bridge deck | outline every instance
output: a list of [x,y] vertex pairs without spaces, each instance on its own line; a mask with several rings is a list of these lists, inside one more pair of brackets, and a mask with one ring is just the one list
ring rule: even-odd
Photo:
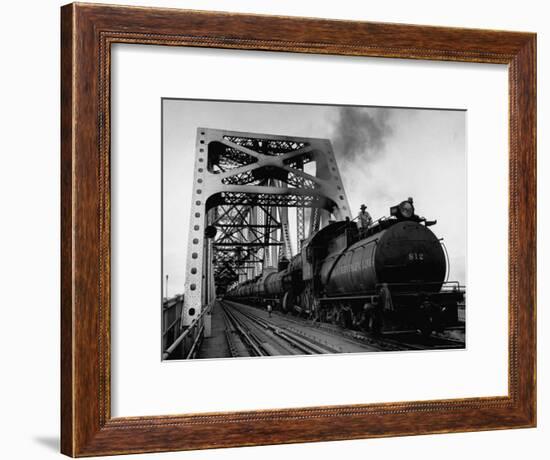
[[271,315],[264,309],[228,300],[215,302],[211,314],[211,333],[209,337],[204,337],[196,358],[209,359],[232,357],[272,356],[347,353],[357,353],[390,351],[464,348],[464,337],[460,330],[446,331],[445,335],[439,334],[425,337],[415,331],[389,331],[377,338],[359,331],[348,330],[332,324],[320,323],[275,311]]
[[210,337],[205,337],[203,340],[196,358],[202,359],[206,359],[227,357],[231,356],[228,346],[225,334],[226,326],[220,303],[215,301],[211,315],[211,333]]

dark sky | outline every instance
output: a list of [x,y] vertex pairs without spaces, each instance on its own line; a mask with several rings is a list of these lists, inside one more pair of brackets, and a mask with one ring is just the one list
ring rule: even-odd
[[389,214],[389,207],[410,196],[414,198],[417,213],[429,219],[437,219],[438,223],[432,228],[437,236],[444,239],[449,254],[451,269],[449,279],[466,283],[465,261],[466,247],[466,112],[460,111],[389,108],[320,106],[308,105],[172,100],[163,100],[164,191],[163,262],[164,273],[170,275],[169,295],[183,292],[186,260],[188,227],[193,173],[196,127],[267,133],[290,136],[327,138],[331,140],[349,202],[355,216],[361,203],[365,203],[374,219]]

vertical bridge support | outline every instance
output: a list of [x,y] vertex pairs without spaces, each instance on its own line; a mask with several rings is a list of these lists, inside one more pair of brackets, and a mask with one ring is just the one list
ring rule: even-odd
[[[197,132],[187,265],[182,326],[189,326],[205,306],[214,301],[217,289],[223,292],[229,285],[258,275],[269,266],[275,266],[279,260],[292,254],[289,233],[288,207],[297,207],[297,245],[300,250],[301,241],[331,219],[342,220],[350,217],[350,209],[330,142],[326,139],[302,138],[198,128]],[[310,208],[309,228],[306,229],[305,208]]]

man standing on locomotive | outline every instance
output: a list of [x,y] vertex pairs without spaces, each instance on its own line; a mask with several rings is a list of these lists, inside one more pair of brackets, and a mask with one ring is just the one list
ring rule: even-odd
[[367,209],[366,204],[362,204],[360,207],[360,211],[358,215],[358,221],[360,232],[363,233],[369,228],[372,223],[372,218],[369,212],[365,210]]

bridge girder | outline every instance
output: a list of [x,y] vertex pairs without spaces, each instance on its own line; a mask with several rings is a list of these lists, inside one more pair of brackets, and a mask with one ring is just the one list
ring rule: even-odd
[[[350,216],[349,206],[331,144],[327,139],[305,138],[198,128],[197,132],[192,203],[182,326],[189,325],[205,306],[215,299],[216,287],[222,290],[230,284],[258,275],[265,268],[276,265],[280,258],[291,256],[288,213],[288,208],[296,208],[297,246],[300,251],[302,240],[324,225],[331,216],[338,221]],[[304,211],[310,208],[308,229]]]

